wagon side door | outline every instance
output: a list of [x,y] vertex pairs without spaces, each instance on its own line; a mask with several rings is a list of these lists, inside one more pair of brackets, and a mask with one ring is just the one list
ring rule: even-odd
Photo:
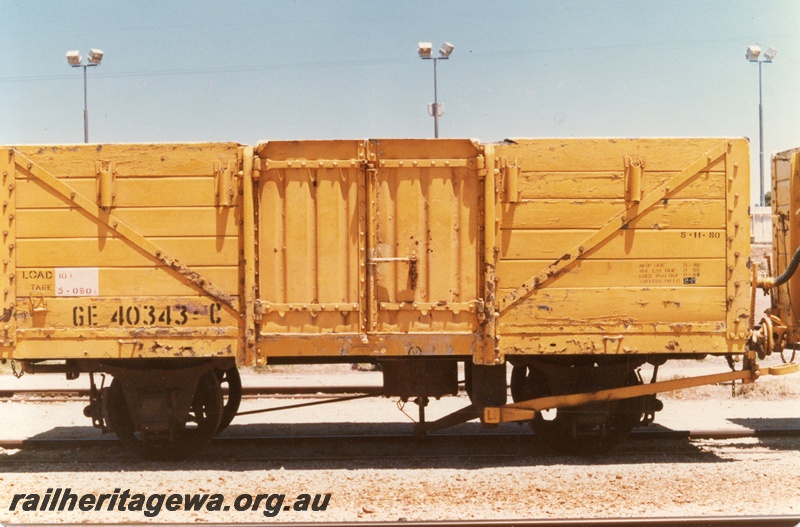
[[467,140],[372,140],[369,144],[368,194],[369,198],[369,234],[367,256],[369,276],[369,332],[384,335],[388,340],[398,335],[410,342],[408,335],[425,334],[429,337],[412,342],[413,353],[440,354],[443,346],[440,335],[446,338],[451,351],[471,349],[479,332],[483,311],[483,209],[482,153],[476,144]]
[[274,141],[258,145],[254,166],[257,182],[258,299],[256,303],[256,316],[262,361],[268,356],[338,355],[351,352],[360,345],[366,326],[364,307],[366,303],[366,216],[364,170],[365,147],[363,141]]

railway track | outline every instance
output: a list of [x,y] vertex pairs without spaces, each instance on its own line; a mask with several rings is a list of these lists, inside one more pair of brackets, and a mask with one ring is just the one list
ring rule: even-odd
[[[520,433],[465,434],[438,434],[421,439],[409,434],[405,435],[391,434],[369,435],[253,436],[222,436],[214,438],[211,445],[225,449],[239,449],[245,447],[254,447],[272,452],[283,450],[288,446],[295,452],[324,446],[328,451],[334,444],[343,444],[356,451],[364,452],[366,448],[412,446],[418,448],[423,445],[435,451],[454,447],[472,450],[495,449],[502,444],[523,448],[532,446],[534,434],[528,431]],[[800,438],[800,429],[740,430],[659,430],[635,431],[628,436],[629,441],[727,440],[749,438]],[[112,447],[120,444],[113,435],[101,438],[46,438],[0,439],[0,448],[9,450],[30,449],[60,449]],[[425,449],[416,452],[416,456],[425,456]],[[451,455],[457,455],[458,451],[449,450]]]

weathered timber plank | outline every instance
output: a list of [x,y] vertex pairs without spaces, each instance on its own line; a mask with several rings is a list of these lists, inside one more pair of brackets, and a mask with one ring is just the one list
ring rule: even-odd
[[[514,204],[503,204],[502,229],[579,229],[600,228],[606,225],[608,219],[626,210],[627,206],[626,202],[619,200],[574,199],[570,200],[524,200]],[[671,199],[664,203],[653,206],[629,224],[629,228],[716,229],[724,228],[726,219],[725,200],[681,200]]]
[[558,326],[565,325],[578,330],[582,327],[596,327],[613,324],[681,323],[725,321],[726,312],[725,288],[616,288],[556,289],[548,288],[535,291],[522,299],[501,315],[499,322],[501,332],[519,333],[532,326]]
[[[594,249],[586,253],[581,258],[609,259],[688,258],[710,258],[725,257],[725,231],[696,229],[684,230],[640,230],[628,229],[616,232]],[[543,231],[521,230],[503,230],[500,237],[501,259],[559,259],[569,250],[594,232],[589,230],[555,230]]]
[[[105,296],[124,297],[149,295],[154,296],[191,296],[196,294],[196,288],[187,283],[182,275],[164,265],[147,268],[130,268],[98,267],[100,295]],[[54,274],[56,267],[27,267],[18,269],[16,286],[17,296],[26,297],[31,295],[48,297],[55,296],[55,283]],[[239,275],[237,267],[210,267],[196,266],[197,271],[231,294],[237,294],[239,286]]]
[[[613,172],[545,172],[527,171],[523,165],[519,185],[522,199],[623,199],[625,194],[624,183],[624,174],[621,167]],[[673,199],[725,199],[725,184],[724,171],[714,172],[700,172],[695,179],[675,191]],[[661,172],[657,173],[645,172],[641,182],[645,194],[653,191],[677,173],[675,172]]]
[[[692,287],[724,287],[726,283],[726,262],[724,258],[706,259],[681,258],[670,260],[656,258],[648,260],[604,260],[582,259],[569,266],[548,284],[547,288],[596,287],[652,287],[688,285]],[[539,272],[550,264],[551,260],[501,260],[497,267],[500,289],[512,289],[532,275]]]
[[[505,156],[511,159],[518,158],[520,164],[525,170],[540,171],[570,171],[579,172],[602,171],[617,171],[621,174],[624,170],[624,161],[625,155],[645,159],[645,172],[668,172],[681,169],[695,161],[724,140],[720,138],[676,139],[581,139],[516,139],[516,144],[501,144],[496,146],[496,156]],[[712,170],[718,169],[723,162],[721,161],[708,168]]]
[[[196,178],[176,178],[152,178],[118,179],[115,184],[114,208],[137,207],[157,208],[162,207],[214,207],[216,202],[214,177]],[[71,205],[62,197],[35,179],[20,179],[17,185],[17,208],[22,209],[37,209],[67,207]],[[79,194],[89,197],[96,196],[96,180],[79,179],[77,180],[68,180],[69,185]]]
[[[236,209],[226,208],[173,207],[175,208],[138,208],[134,209],[114,208],[114,215],[145,237],[160,236],[187,237],[236,236],[238,232],[238,215]],[[101,224],[78,209],[26,209],[18,210],[17,237],[22,238],[74,238],[104,236],[109,232],[109,227]]]
[[[154,262],[152,258],[123,240],[108,238],[100,239],[37,239],[19,240],[17,261],[20,267],[152,267]],[[185,265],[200,266],[236,266],[238,262],[238,240],[234,238],[159,238],[153,240]]]
[[59,178],[95,177],[95,161],[113,161],[118,178],[131,175],[164,177],[179,176],[190,174],[212,176],[215,162],[222,161],[226,163],[237,159],[239,145],[235,143],[185,143],[181,144],[115,144],[52,146],[20,146],[15,148]]

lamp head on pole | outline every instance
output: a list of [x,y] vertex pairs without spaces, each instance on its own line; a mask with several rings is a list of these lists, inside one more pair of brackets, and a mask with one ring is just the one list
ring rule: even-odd
[[98,49],[90,49],[90,52],[88,58],[89,63],[93,64],[98,65],[100,64],[104,55],[103,51]]
[[81,64],[82,58],[79,51],[75,50],[66,52],[66,57],[69,65],[74,66],[78,66]]
[[761,45],[753,44],[748,47],[746,51],[746,59],[752,62],[757,61],[761,53]]
[[420,42],[418,45],[418,52],[419,56],[423,59],[430,59],[432,51],[432,43],[428,42]]
[[454,49],[454,47],[451,43],[447,42],[444,42],[441,47],[440,46],[439,53],[441,58],[445,59],[449,58],[450,55]]

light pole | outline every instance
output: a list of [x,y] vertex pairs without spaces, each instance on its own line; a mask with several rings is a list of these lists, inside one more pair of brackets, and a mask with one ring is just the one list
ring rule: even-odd
[[432,44],[429,42],[420,42],[418,45],[418,52],[420,57],[424,60],[433,60],[434,68],[434,103],[428,105],[429,114],[434,117],[435,138],[439,138],[438,123],[438,118],[442,115],[444,110],[443,105],[438,102],[437,85],[437,60],[447,60],[455,47],[447,41],[443,43],[439,50],[439,57],[432,56]]
[[82,63],[82,58],[79,51],[68,51],[66,55],[68,64],[73,67],[83,67],[84,92],[84,143],[88,143],[88,118],[87,83],[87,67],[99,66],[103,57],[103,51],[98,49],[90,49],[87,64]]
[[760,205],[765,205],[764,178],[764,147],[763,124],[762,80],[762,73],[761,66],[765,63],[771,63],[778,51],[774,48],[770,47],[764,53],[763,58],[760,58],[762,48],[758,45],[750,45],[746,51],[746,59],[752,63],[758,63],[759,81],[759,147],[760,167],[759,184],[760,192],[759,197]]

